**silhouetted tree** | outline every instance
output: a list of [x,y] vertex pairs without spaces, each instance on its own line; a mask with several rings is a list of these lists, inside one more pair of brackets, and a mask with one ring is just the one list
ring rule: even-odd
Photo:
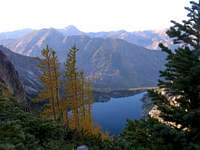
[[161,112],[161,116],[164,120],[164,121],[173,123],[175,128],[178,130],[185,130],[189,134],[192,141],[199,143],[200,139],[200,82],[200,2],[191,1],[191,8],[187,7],[186,10],[188,10],[188,19],[183,21],[182,23],[178,23],[172,20],[173,26],[166,33],[171,37],[176,48],[172,50],[162,44],[159,44],[163,51],[167,53],[167,58],[166,69],[161,72],[159,84],[159,90],[151,91],[150,94],[153,100],[158,107]]

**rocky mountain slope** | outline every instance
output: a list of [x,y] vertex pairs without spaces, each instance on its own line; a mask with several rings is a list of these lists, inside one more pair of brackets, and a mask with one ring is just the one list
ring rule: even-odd
[[[40,60],[37,58],[35,58],[24,56],[14,53],[8,49],[2,46],[0,46],[0,52],[2,55],[0,61],[3,61],[5,58],[7,62],[11,62],[14,66],[15,67],[10,67],[10,71],[12,72],[12,69],[15,73],[15,69],[16,69],[19,75],[19,79],[21,80],[25,90],[28,95],[32,95],[36,94],[41,87],[42,87],[40,82],[39,81],[38,77],[39,77],[41,73],[37,66]],[[0,72],[2,72],[3,74],[0,73],[0,77],[9,77],[9,76],[11,73],[7,71],[8,72],[4,71],[0,66]],[[9,84],[17,84],[18,80],[11,80],[13,81]],[[18,86],[19,88],[20,90],[20,86]],[[16,72],[15,74],[17,74]]]
[[[0,82],[4,84],[15,97],[17,98],[18,102],[23,103],[25,103],[25,93],[24,88],[20,80],[18,73],[13,65],[4,53],[0,50]],[[1,46],[0,48],[1,50]]]

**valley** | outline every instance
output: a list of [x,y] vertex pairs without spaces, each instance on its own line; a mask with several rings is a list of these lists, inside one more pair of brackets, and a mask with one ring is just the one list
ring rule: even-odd
[[183,1],[173,0],[162,1],[158,0],[141,1],[125,0],[86,0],[82,1],[74,0],[53,0],[49,1],[33,0],[23,0],[17,1],[7,0],[1,2],[0,17],[1,22],[0,27],[0,150],[200,150],[200,13],[200,0]]

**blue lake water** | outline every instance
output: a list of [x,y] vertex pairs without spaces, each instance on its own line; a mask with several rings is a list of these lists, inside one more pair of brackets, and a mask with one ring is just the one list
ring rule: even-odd
[[103,131],[106,131],[111,134],[118,134],[122,131],[126,124],[128,118],[129,119],[135,120],[133,119],[139,119],[142,117],[143,107],[143,103],[141,100],[143,97],[145,93],[146,92],[138,94],[128,97],[114,98],[110,98],[112,99],[107,102],[97,102],[93,104],[92,113],[93,118],[94,122],[101,126],[101,129],[102,127]]

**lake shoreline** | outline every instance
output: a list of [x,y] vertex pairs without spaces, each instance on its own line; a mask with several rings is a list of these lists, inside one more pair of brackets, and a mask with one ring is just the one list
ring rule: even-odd
[[156,87],[144,87],[140,88],[132,88],[125,90],[115,90],[107,92],[98,91],[94,91],[93,95],[94,93],[95,102],[106,102],[110,100],[112,98],[117,98],[126,97],[133,96],[137,94],[142,93],[150,89],[154,89]]

